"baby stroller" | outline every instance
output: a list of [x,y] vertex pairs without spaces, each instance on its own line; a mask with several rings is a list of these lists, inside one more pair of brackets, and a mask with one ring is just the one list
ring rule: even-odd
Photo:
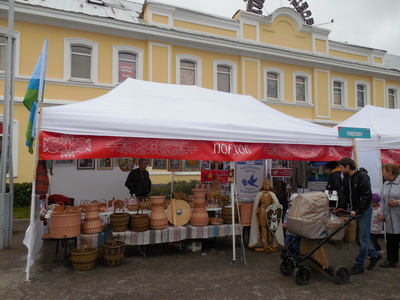
[[[311,274],[310,268],[305,263],[306,259],[312,261],[317,267],[333,277],[336,283],[341,285],[349,283],[350,277],[350,271],[344,266],[338,266],[334,268],[323,264],[311,256],[329,241],[339,241],[343,239],[345,232],[344,228],[355,218],[353,216],[346,219],[336,216],[329,208],[328,196],[321,192],[311,192],[309,193],[299,194],[294,200],[288,213],[287,222],[287,230],[293,234],[297,235],[297,239],[294,240],[282,250],[281,259],[280,270],[282,274],[287,276],[293,273],[295,282],[300,285],[304,285],[309,282]],[[303,238],[316,241],[316,247],[302,255],[293,244]]]

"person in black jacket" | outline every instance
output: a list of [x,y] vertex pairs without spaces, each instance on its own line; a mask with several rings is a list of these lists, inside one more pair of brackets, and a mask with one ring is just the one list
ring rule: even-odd
[[[329,161],[325,166],[326,171],[329,176],[328,183],[327,182],[326,190],[332,191],[336,191],[338,196],[338,202],[343,201],[343,185],[342,174],[340,170],[338,161]],[[336,202],[334,205],[330,203],[330,207],[336,207]]]
[[278,180],[276,183],[276,191],[275,193],[277,198],[279,202],[282,206],[282,220],[285,216],[286,212],[288,208],[288,197],[286,189],[287,184],[282,180]]
[[372,198],[370,179],[365,169],[357,170],[354,160],[350,158],[342,158],[339,162],[340,169],[344,176],[343,185],[343,199],[339,202],[339,207],[345,209],[349,209],[352,216],[356,216],[357,230],[356,237],[356,241],[359,246],[359,253],[356,258],[354,266],[350,269],[350,274],[356,275],[364,272],[364,264],[368,255],[370,258],[370,262],[367,269],[372,269],[376,264],[379,259],[381,259],[381,255],[370,244],[370,233],[372,213],[372,208],[371,204]]
[[130,171],[130,172],[126,180],[125,185],[128,188],[131,195],[135,194],[138,198],[143,197],[147,197],[151,190],[151,181],[149,176],[149,172],[146,170],[147,166],[147,161],[144,159],[139,159],[139,167]]

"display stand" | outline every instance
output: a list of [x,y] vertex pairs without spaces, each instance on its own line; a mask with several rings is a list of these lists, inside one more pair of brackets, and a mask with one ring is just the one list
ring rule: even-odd
[[74,247],[76,248],[78,243],[78,239],[79,238],[75,237],[70,238],[66,236],[65,237],[60,239],[53,238],[48,234],[46,234],[42,236],[42,240],[55,240],[56,242],[55,262],[57,262],[58,255],[60,243],[61,243],[61,246],[64,250],[64,263],[67,263],[67,260],[70,255],[71,254],[67,254],[67,250],[68,246],[71,250],[72,248],[71,242],[73,242]]

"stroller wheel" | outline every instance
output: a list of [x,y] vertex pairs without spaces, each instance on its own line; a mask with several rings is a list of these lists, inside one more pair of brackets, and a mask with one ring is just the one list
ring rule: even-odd
[[280,270],[283,275],[288,276],[292,274],[294,270],[294,263],[292,259],[288,257],[284,257],[281,262],[280,266]]
[[337,284],[342,285],[347,284],[350,280],[350,273],[346,266],[339,266],[335,268],[333,276]]
[[308,283],[310,279],[311,275],[311,273],[310,269],[306,266],[305,266],[302,265],[297,268],[295,268],[294,273],[294,277],[296,284],[300,285],[304,285]]

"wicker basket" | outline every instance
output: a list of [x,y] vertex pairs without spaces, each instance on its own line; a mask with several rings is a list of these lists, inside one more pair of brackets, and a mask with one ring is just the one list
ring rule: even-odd
[[76,237],[80,235],[81,231],[81,212],[55,212],[51,214],[50,231],[50,237],[55,239],[70,238]]
[[219,218],[209,218],[209,223],[212,225],[221,225],[223,223],[223,219]]
[[65,206],[64,202],[60,202],[62,201],[56,203],[58,204],[54,207],[54,211],[57,212],[61,212],[65,210]]
[[[128,213],[125,213],[124,206],[125,208],[125,203],[121,200],[115,200],[114,203],[114,211],[115,212],[110,215],[110,224],[114,232],[122,232],[127,230],[128,228],[129,222],[129,218],[130,218]],[[123,211],[123,213],[116,213],[115,211],[117,206],[118,206],[122,207]]]
[[105,264],[109,267],[119,267],[124,256],[125,243],[121,241],[108,241],[110,242],[103,243],[103,257]]
[[138,207],[137,209],[137,213],[135,216],[134,214],[130,215],[130,226],[129,226],[133,231],[140,232],[149,230],[149,215],[143,213],[139,214],[139,211],[140,207]]
[[71,261],[73,269],[79,271],[84,271],[93,269],[95,265],[97,259],[98,253],[98,249],[94,247],[86,245],[85,247],[76,249],[71,252]]
[[91,201],[89,200],[82,200],[80,205],[84,212],[93,211],[98,211],[101,203],[96,200]]

